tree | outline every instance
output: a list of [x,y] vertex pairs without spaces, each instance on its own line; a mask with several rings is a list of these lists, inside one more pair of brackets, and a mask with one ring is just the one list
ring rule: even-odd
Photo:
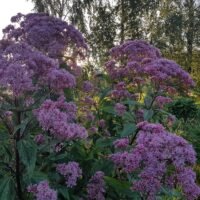
[[198,1],[193,0],[189,1],[189,0],[184,1],[176,0],[166,0],[164,1],[160,1],[158,6],[157,15],[155,16],[153,11],[150,11],[152,16],[149,23],[150,40],[159,47],[160,47],[164,54],[170,58],[175,59],[184,66],[186,70],[192,73],[193,59],[193,53],[194,49],[198,49],[198,43],[196,42],[199,34],[199,29],[197,25],[199,21],[198,12],[199,14],[199,5]]
[[90,33],[88,37],[88,41],[90,45],[91,49],[92,56],[98,64],[98,66],[102,66],[105,62],[107,60],[108,54],[108,50],[112,48],[114,45],[116,34],[116,30],[117,28],[114,14],[109,5],[103,5],[96,7],[96,11],[91,17],[92,19],[90,23]]
[[35,7],[34,9],[38,12],[42,12],[47,13],[53,16],[58,17],[61,19],[66,20],[74,25],[75,25],[84,33],[86,33],[86,26],[87,18],[85,14],[85,13],[90,11],[91,5],[94,1],[95,0],[30,0],[34,3]]
[[120,19],[116,22],[118,22],[119,32],[118,41],[122,42],[125,40],[132,39],[136,39],[143,38],[144,36],[144,24],[143,20],[146,13],[153,8],[156,9],[157,5],[157,1],[155,0],[146,1],[138,0],[118,0],[116,4],[117,5],[114,5],[116,13],[117,18]]

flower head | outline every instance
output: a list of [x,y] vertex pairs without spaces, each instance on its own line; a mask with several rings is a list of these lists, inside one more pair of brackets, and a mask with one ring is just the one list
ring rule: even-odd
[[96,172],[94,176],[92,176],[92,177],[89,181],[88,185],[87,186],[88,200],[103,200],[106,198],[104,197],[105,191],[105,183],[103,179],[104,175],[105,174],[101,171],[97,171],[99,172]]
[[57,200],[57,192],[49,187],[49,185],[47,181],[43,181],[37,184],[31,185],[29,185],[27,189],[29,191],[27,192],[33,193],[34,197],[35,195],[36,200]]
[[78,163],[76,162],[70,162],[66,164],[65,163],[61,164],[58,164],[56,169],[57,171],[58,172],[65,177],[66,182],[67,186],[71,188],[72,187],[76,186],[78,178],[80,178],[82,174],[82,170],[80,168]]
[[[168,132],[164,128],[161,124],[153,124],[146,122],[142,122],[137,125],[139,130],[137,138],[135,147],[129,152],[118,152],[114,154],[110,155],[110,159],[115,163],[115,165],[123,169],[127,173],[133,173],[140,169],[140,173],[138,175],[139,179],[134,181],[132,189],[140,192],[146,195],[148,194],[148,199],[151,200],[155,199],[155,195],[159,192],[163,183],[167,185],[167,180],[172,179],[175,184],[181,186],[185,195],[187,199],[196,199],[200,194],[200,188],[196,185],[195,180],[195,174],[192,170],[192,168],[195,163],[196,159],[196,155],[191,145],[185,140],[181,137]],[[174,170],[168,173],[169,168]]]

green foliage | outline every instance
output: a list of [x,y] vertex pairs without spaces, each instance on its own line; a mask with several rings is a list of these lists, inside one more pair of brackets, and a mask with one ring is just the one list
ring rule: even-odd
[[129,189],[131,186],[129,182],[120,180],[120,181],[117,179],[110,177],[106,176],[108,177],[105,177],[105,180],[108,186],[109,185],[113,190],[114,188],[114,194],[118,196],[114,197],[117,198],[117,197],[121,199],[140,199],[140,195],[136,192],[130,191],[130,189]]
[[127,123],[129,124],[124,124],[123,129],[120,133],[121,138],[122,137],[126,137],[132,135],[132,136],[135,135],[136,127],[136,125],[132,123]]
[[16,196],[15,192],[15,188],[14,186],[15,184],[12,178],[8,176],[2,179],[0,179],[0,199],[3,200],[14,200]]
[[[77,114],[77,118],[73,119],[73,123],[78,123],[84,126],[88,131],[88,138],[80,141],[76,139],[72,140],[61,140],[53,136],[51,128],[42,130],[31,113],[34,109],[39,107],[46,97],[53,100],[57,99],[58,95],[50,91],[49,94],[42,93],[36,98],[41,100],[33,105],[36,107],[29,107],[30,110],[24,110],[23,106],[19,107],[13,103],[2,105],[2,112],[6,110],[13,110],[13,117],[6,119],[7,124],[2,120],[0,126],[0,200],[14,200],[16,195],[16,164],[18,164],[19,176],[24,194],[28,185],[47,180],[53,188],[57,190],[59,199],[76,200],[80,199],[80,197],[87,198],[86,186],[93,175],[98,171],[103,171],[105,175],[106,191],[106,200],[119,199],[121,200],[142,199],[141,194],[131,190],[132,183],[137,175],[125,175],[124,171],[120,168],[115,168],[113,164],[109,159],[109,155],[123,150],[114,147],[114,141],[122,138],[128,139],[129,144],[127,151],[131,150],[134,146],[138,131],[137,128],[137,123],[141,121],[146,121],[156,123],[162,123],[168,129],[174,129],[166,120],[170,113],[176,116],[178,120],[176,129],[177,133],[181,132],[185,133],[184,137],[188,139],[194,146],[197,151],[199,161],[200,149],[200,128],[198,124],[198,110],[197,106],[193,100],[188,98],[181,98],[176,100],[168,106],[167,111],[158,107],[154,104],[157,94],[153,85],[145,86],[131,85],[132,79],[125,78],[124,80],[127,84],[127,91],[134,95],[131,99],[127,98],[114,99],[110,95],[115,83],[110,79],[106,73],[96,75],[90,68],[91,67],[88,63],[88,69],[85,67],[85,76],[79,77],[83,79],[78,81],[77,88],[72,89],[66,89],[64,92],[67,101],[76,101],[78,109]],[[133,38],[146,37],[154,43],[161,44],[168,48],[167,52],[180,51],[189,46],[181,42],[190,37],[185,35],[189,26],[184,27],[186,20],[182,17],[187,10],[183,12],[176,6],[171,6],[172,1],[166,1],[167,6],[162,9],[160,1],[153,0],[149,1],[135,0],[120,0],[113,4],[108,1],[87,0],[65,1],[44,1],[33,0],[38,11],[46,11],[55,16],[64,17],[64,13],[67,12],[67,19],[82,29],[89,40],[93,61],[98,62],[97,69],[108,58],[108,50],[117,42]],[[70,161],[78,162],[83,172],[82,177],[77,181],[77,185],[72,188],[66,186],[64,178],[55,170],[58,164],[71,162]],[[158,195],[160,199],[174,198],[181,199],[179,192],[173,189],[163,188]],[[91,93],[87,92],[81,91],[82,83],[86,79],[93,76],[95,88]],[[118,115],[115,109],[115,103],[120,103],[126,106],[126,110],[122,116]],[[155,26],[159,30],[155,30],[151,23],[143,25],[146,18],[153,16]],[[34,136],[40,133],[45,137],[44,142],[38,143],[34,140]],[[81,102],[87,97],[91,98],[92,103],[85,103]],[[142,119],[138,119],[137,111],[142,110]],[[160,17],[155,15],[155,9],[160,12]],[[93,116],[89,119],[86,119],[87,112]],[[24,103],[26,96],[18,99]],[[99,123],[102,120],[106,121],[102,127]],[[90,30],[86,30],[88,24]],[[67,67],[63,64],[62,68]],[[189,33],[193,32],[193,28]]]
[[198,111],[197,105],[196,105],[194,100],[189,98],[180,98],[176,100],[175,101],[168,105],[168,110],[179,119],[183,118],[185,122],[188,119],[195,117],[197,115],[197,111]]
[[35,167],[37,151],[37,147],[35,143],[31,140],[20,140],[17,144],[17,149],[18,149],[21,160],[25,166],[26,166],[28,175],[31,177]]

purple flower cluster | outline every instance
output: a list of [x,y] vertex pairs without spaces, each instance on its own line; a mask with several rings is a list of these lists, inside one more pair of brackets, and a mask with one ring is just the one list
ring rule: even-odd
[[126,86],[125,82],[120,82],[116,84],[115,87],[111,92],[111,98],[116,99],[120,99],[118,100],[126,98],[131,98],[132,95],[130,94],[126,88]]
[[105,191],[105,183],[103,177],[104,179],[104,173],[101,171],[97,171],[92,177],[89,181],[88,185],[87,186],[87,192],[88,194],[87,199],[90,200],[103,200],[106,198],[104,197]]
[[136,85],[147,84],[151,81],[152,85],[158,90],[162,90],[168,91],[168,88],[187,89],[194,86],[194,82],[188,73],[183,70],[180,66],[173,61],[162,58],[162,57],[158,49],[154,47],[146,42],[142,40],[136,40],[132,41],[128,41],[124,43],[111,49],[110,53],[111,59],[105,65],[107,72],[111,78],[117,81],[124,81],[129,84],[131,83]]
[[118,139],[113,142],[114,147],[117,148],[124,148],[128,146],[129,144],[129,139],[127,138],[120,138],[122,139]]
[[64,176],[66,181],[66,185],[70,188],[76,186],[78,178],[80,178],[82,175],[82,170],[80,168],[78,163],[76,162],[70,162],[66,164],[65,163],[59,164],[58,164],[56,168],[57,172]]
[[147,41],[141,40],[136,40],[132,41],[130,40],[121,45],[114,47],[110,50],[110,55],[117,60],[120,60],[125,58],[129,61],[132,61],[141,62],[142,60],[147,58],[156,59],[161,57],[161,54],[159,50],[146,42]]
[[135,113],[136,119],[137,124],[138,123],[144,121],[144,110],[143,109],[139,109],[138,110],[137,109]]
[[94,88],[94,85],[89,81],[84,81],[83,84],[83,91],[89,93],[87,92],[91,92]]
[[164,86],[172,86],[177,87],[177,86],[181,88],[181,87],[186,89],[194,86],[195,85],[194,82],[188,73],[182,69],[181,68],[178,64],[171,60],[169,60],[161,58],[161,59],[152,60],[144,64],[144,70],[145,74],[147,74],[152,81],[159,85]]
[[[78,55],[83,56],[83,50],[87,49],[87,46],[83,37],[81,33],[71,25],[66,22],[54,17],[47,14],[41,13],[32,13],[25,15],[19,14],[11,18],[11,22],[15,25],[10,25],[3,30],[4,34],[4,38],[13,39],[20,41],[25,41],[30,45],[36,48],[54,58],[57,58],[64,55],[64,52],[70,52],[69,49],[76,49],[76,51],[72,52],[72,58]],[[16,23],[20,24],[15,28]]]
[[106,126],[106,121],[104,119],[100,119],[102,120],[99,120],[98,125],[100,128],[105,128]]
[[116,103],[114,108],[118,116],[123,116],[126,111],[126,106],[124,106],[124,105],[120,103]]
[[1,39],[0,44],[0,86],[12,92],[14,96],[19,96],[29,92],[33,92],[45,87],[50,89],[56,92],[62,92],[66,88],[71,88],[75,86],[75,77],[64,69],[60,69],[57,61],[48,57],[27,44],[22,42],[18,43],[13,42],[6,44]]
[[37,109],[35,110],[35,114],[40,124],[45,131],[50,131],[51,134],[55,137],[62,140],[71,140],[81,138],[85,138],[87,137],[87,133],[86,129],[78,124],[74,123],[74,121],[76,117],[76,108],[75,104],[65,102],[65,100],[64,96],[61,96],[57,101],[47,100]]
[[60,142],[62,143],[57,143],[54,147],[54,151],[57,153],[61,151],[62,151],[62,150],[64,147],[64,143]]
[[133,77],[137,76],[142,74],[143,70],[141,66],[141,63],[149,59],[157,59],[161,57],[161,55],[158,49],[152,46],[145,41],[141,40],[135,40],[133,41],[128,41],[121,45],[115,47],[110,50],[110,53],[112,60],[106,63],[106,69],[108,73],[112,78],[116,79],[128,77],[128,78],[133,79]]
[[44,143],[45,142],[45,138],[43,134],[39,134],[35,136],[34,141],[39,145]]
[[[179,171],[176,178],[182,188],[186,198],[188,199],[186,200],[190,200],[197,199],[200,195],[200,190],[199,186],[197,186],[195,182],[196,176],[195,172],[190,168],[184,168]],[[172,183],[173,185],[173,182]]]
[[133,181],[133,185],[132,189],[140,192],[150,200],[154,200],[156,195],[160,190],[162,185],[174,186],[181,186],[185,196],[189,200],[196,199],[200,194],[200,188],[196,185],[195,180],[195,174],[192,170],[193,164],[194,166],[196,160],[195,153],[191,145],[185,140],[181,137],[167,132],[161,124],[153,124],[146,122],[142,122],[137,125],[139,130],[137,138],[135,147],[129,152],[118,152],[110,156],[110,159],[114,162],[116,166],[121,168],[127,173],[131,173],[140,170],[140,173],[138,174],[139,180]]
[[93,97],[86,96],[83,100],[82,98],[82,102],[87,105],[90,106],[96,105],[95,104],[95,100],[91,98]]
[[166,122],[167,120],[167,125],[170,127],[173,125],[176,120],[176,117],[175,116],[170,114],[169,117],[168,115]]
[[49,187],[49,185],[47,181],[43,181],[37,184],[31,185],[29,185],[27,189],[29,191],[27,192],[33,193],[33,194],[36,199],[37,200],[57,200],[57,192]]
[[18,13],[17,15],[12,17],[10,21],[14,24],[8,26],[3,30],[4,36],[2,40],[0,40],[0,86],[6,90],[8,90],[15,96],[19,96],[37,91],[42,88],[45,88],[57,93],[61,94],[65,88],[72,88],[77,84],[74,76],[66,70],[59,68],[59,61],[63,64],[64,57],[69,70],[77,72],[80,71],[80,67],[76,63],[77,58],[83,58],[87,48],[85,41],[81,33],[72,26],[61,20],[43,13],[33,13],[25,15]]
[[58,91],[62,92],[64,90],[62,89],[69,88],[73,88],[76,84],[75,77],[70,73],[64,69],[59,69],[61,70],[56,69],[52,69],[48,74],[48,76],[47,74],[49,80],[48,80],[50,88],[51,88]]
[[155,102],[156,106],[157,106],[162,109],[165,105],[172,102],[172,99],[168,97],[161,96],[157,96],[155,100]]

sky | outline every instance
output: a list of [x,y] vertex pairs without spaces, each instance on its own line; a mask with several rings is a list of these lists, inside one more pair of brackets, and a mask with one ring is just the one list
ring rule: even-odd
[[2,36],[2,29],[6,27],[10,22],[10,18],[14,15],[15,15],[19,12],[20,12],[24,14],[31,12],[32,12],[33,8],[33,4],[29,1],[23,0],[0,0],[0,40]]

